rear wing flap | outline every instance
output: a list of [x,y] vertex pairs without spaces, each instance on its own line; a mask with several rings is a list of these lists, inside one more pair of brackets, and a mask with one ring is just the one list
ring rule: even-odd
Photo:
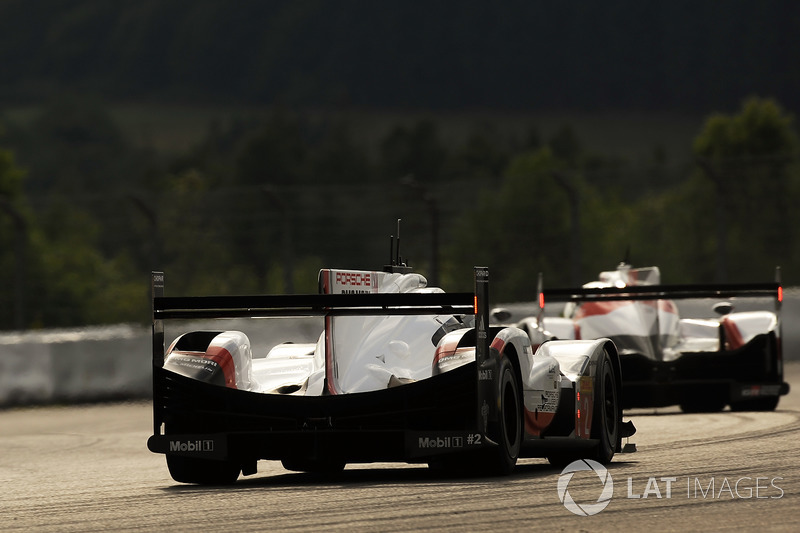
[[779,281],[767,283],[724,284],[649,285],[617,287],[567,288],[541,289],[540,306],[545,302],[570,302],[653,300],[666,299],[672,300],[709,298],[714,299],[727,299],[736,297],[753,298],[773,298],[775,302],[775,309],[779,312],[783,298],[783,290],[781,285]]
[[691,285],[665,285],[587,288],[565,288],[543,289],[542,293],[546,301],[560,302],[602,300],[645,300],[668,299],[719,298],[744,297],[769,297],[782,300],[781,284],[775,283],[733,284]]
[[405,315],[438,314],[474,314],[474,295],[470,293],[385,293],[370,294],[326,294],[292,295],[226,296],[171,297],[159,296],[153,297],[153,319],[163,319],[254,318],[305,316]]

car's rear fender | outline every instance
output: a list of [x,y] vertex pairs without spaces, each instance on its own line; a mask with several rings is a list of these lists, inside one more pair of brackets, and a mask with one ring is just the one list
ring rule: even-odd
[[243,390],[249,390],[251,386],[251,368],[252,354],[250,342],[246,334],[238,331],[192,331],[181,335],[174,340],[167,351],[164,362],[164,368],[185,376],[206,382]]
[[756,336],[760,334],[768,333],[774,331],[779,332],[779,322],[776,314],[768,311],[752,311],[750,312],[738,312],[727,315],[720,320],[721,326],[724,332],[724,345],[725,349],[730,350],[736,349],[746,344]]
[[[551,341],[542,345],[533,357],[550,357],[558,362],[562,375],[573,384],[572,391],[575,395],[575,436],[579,438],[591,438],[592,419],[597,371],[603,357],[608,354],[614,369],[614,374],[620,407],[622,403],[622,378],[619,358],[615,345],[608,339],[598,339],[594,340]],[[566,392],[566,388],[562,384],[562,394]],[[622,412],[620,408],[619,419],[620,424]]]

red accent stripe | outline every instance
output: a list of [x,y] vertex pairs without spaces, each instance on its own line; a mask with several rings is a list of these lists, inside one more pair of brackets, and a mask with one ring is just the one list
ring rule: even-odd
[[525,408],[524,411],[524,419],[525,431],[529,434],[539,436],[543,430],[547,428],[551,423],[556,413],[548,413],[542,412],[534,413]]
[[590,316],[603,315],[607,314],[615,310],[632,304],[632,301],[610,301],[608,302],[585,302],[579,306],[574,315],[575,320]]
[[209,359],[217,363],[222,368],[225,378],[226,386],[230,388],[237,388],[235,377],[235,365],[231,354],[224,348],[220,346],[209,346],[204,355],[202,356],[206,359]]
[[495,337],[495,338],[490,345],[490,349],[494,349],[498,351],[499,352],[501,356],[506,342],[498,337]]
[[458,346],[458,340],[451,340],[442,345],[437,346],[434,356],[432,364],[432,368],[435,367],[441,358],[455,354],[457,350]]
[[[620,300],[622,301],[594,302],[585,302],[579,306],[574,315],[574,319],[576,320],[590,316],[604,315],[629,305],[634,305],[635,301]],[[678,314],[677,305],[671,300],[663,299],[653,300],[639,301],[638,303],[655,307],[661,311],[676,314]]]
[[723,317],[721,322],[725,335],[725,349],[732,350],[742,347],[745,343],[740,331],[735,323],[727,317]]

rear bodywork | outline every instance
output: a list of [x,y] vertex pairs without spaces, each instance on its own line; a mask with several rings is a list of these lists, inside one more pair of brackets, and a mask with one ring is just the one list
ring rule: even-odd
[[[199,469],[223,464],[252,475],[259,460],[280,460],[290,469],[304,470],[353,463],[384,461],[434,463],[443,458],[480,459],[510,440],[514,463],[517,457],[596,456],[599,443],[598,397],[597,369],[610,364],[616,393],[621,394],[619,359],[614,344],[606,339],[551,342],[534,352],[529,337],[516,327],[489,327],[488,269],[476,267],[474,293],[445,293],[428,285],[418,274],[323,269],[320,274],[320,294],[286,296],[164,297],[164,274],[153,272],[153,435],[147,443],[150,450]],[[188,331],[166,346],[164,322],[197,319],[304,317],[321,317],[323,330],[315,342],[254,346],[241,330]],[[613,426],[611,455],[619,449],[621,438],[632,433],[632,426],[623,424],[618,395],[605,426]],[[178,481],[219,482],[223,478],[173,474]],[[513,376],[513,385],[504,390],[502,376]]]
[[[580,339],[611,338],[618,348],[622,367],[625,408],[679,405],[686,411],[719,411],[729,404],[733,410],[770,410],[776,407],[780,396],[788,393],[789,387],[783,380],[780,310],[783,295],[778,275],[774,283],[686,285],[661,285],[658,267],[634,269],[623,263],[617,270],[601,273],[599,281],[587,284],[578,289],[545,289],[542,294],[546,302],[567,302],[562,316],[543,318],[543,328],[562,338]],[[677,301],[701,300],[713,317],[681,318]],[[753,310],[735,311],[738,305],[745,307],[746,302]]]

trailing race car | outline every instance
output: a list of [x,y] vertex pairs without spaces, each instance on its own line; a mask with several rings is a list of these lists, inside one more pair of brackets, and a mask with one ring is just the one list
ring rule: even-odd
[[[634,429],[631,422],[623,423],[620,361],[614,344],[607,339],[554,341],[540,345],[534,354],[529,336],[515,327],[489,327],[488,269],[475,267],[475,293],[445,293],[405,266],[390,266],[383,271],[323,270],[319,274],[320,295],[164,297],[164,274],[152,274],[153,310],[154,435],[147,440],[150,451],[165,454],[169,471],[176,482],[225,484],[256,471],[258,460],[280,460],[288,470],[330,473],[342,470],[347,463],[386,461],[423,463],[453,471],[493,474],[509,474],[519,457],[546,457],[556,465],[585,457],[608,463]],[[173,319],[321,317],[323,332],[309,343],[253,344],[244,331],[192,331],[181,334],[166,348],[164,322]]]
[[[780,396],[788,393],[790,387],[783,380],[780,310],[783,296],[778,269],[775,283],[707,285],[661,285],[659,268],[653,267],[635,269],[622,262],[615,271],[601,272],[599,281],[589,283],[578,289],[544,289],[540,299],[542,312],[519,323],[519,327],[550,338],[575,339],[610,338],[619,350],[623,379],[623,408],[679,405],[684,412],[719,412],[728,404],[732,410],[768,411],[776,409]],[[703,319],[681,318],[675,300],[704,298],[717,302],[712,306],[718,316]],[[771,298],[775,305],[775,311],[759,310],[736,312],[729,298]],[[561,317],[545,317],[543,311],[544,302],[567,302]]]

